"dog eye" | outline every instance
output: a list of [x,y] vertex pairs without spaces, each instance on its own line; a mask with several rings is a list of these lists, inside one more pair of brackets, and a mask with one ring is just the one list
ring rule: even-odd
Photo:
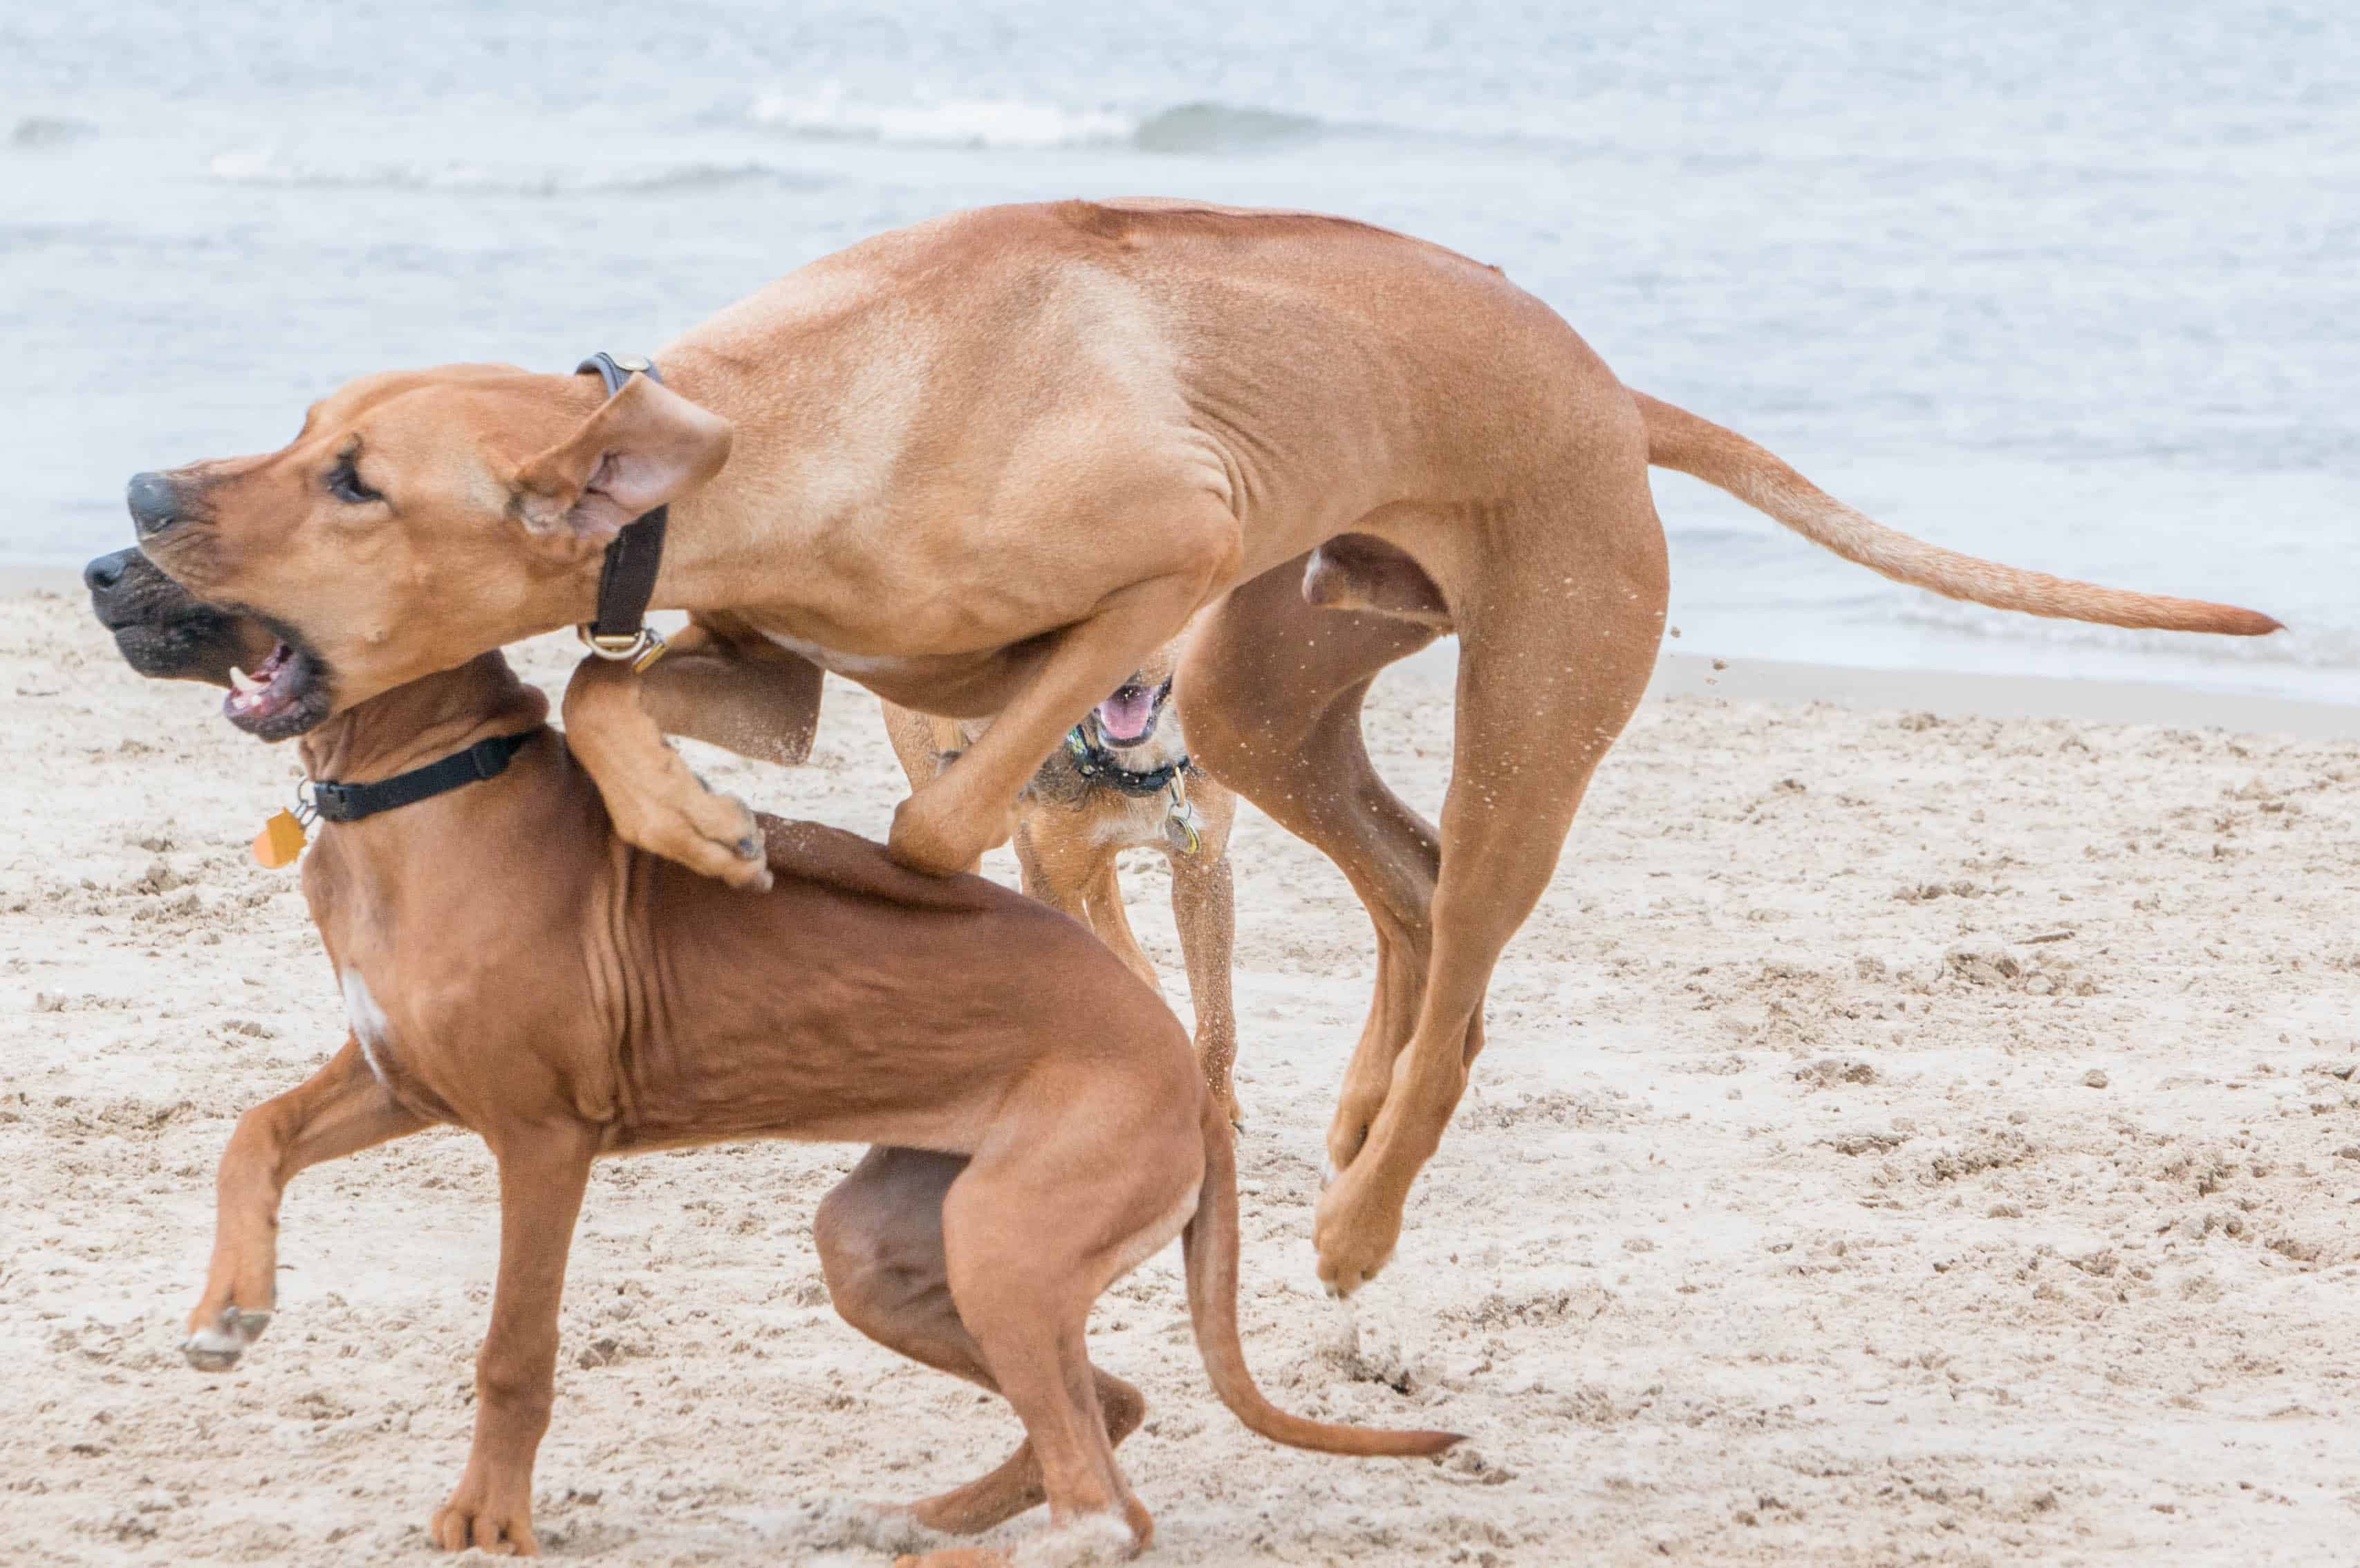
[[353,460],[348,458],[340,462],[327,475],[327,488],[337,499],[350,505],[359,505],[382,500],[382,495],[367,487],[359,478]]

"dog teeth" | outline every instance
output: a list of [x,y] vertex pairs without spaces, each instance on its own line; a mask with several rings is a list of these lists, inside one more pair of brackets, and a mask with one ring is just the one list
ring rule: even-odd
[[228,672],[234,688],[239,692],[250,695],[265,689],[265,684],[237,666],[233,665]]

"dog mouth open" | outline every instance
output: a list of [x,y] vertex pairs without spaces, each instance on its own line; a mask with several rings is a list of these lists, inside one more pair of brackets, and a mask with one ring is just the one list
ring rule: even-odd
[[1093,711],[1102,743],[1109,746],[1125,747],[1140,745],[1153,735],[1171,689],[1168,680],[1157,687],[1128,682]]
[[329,716],[330,689],[320,661],[310,653],[282,637],[251,673],[234,665],[230,670],[231,690],[222,704],[224,716],[239,729],[265,740],[285,739],[310,730]]

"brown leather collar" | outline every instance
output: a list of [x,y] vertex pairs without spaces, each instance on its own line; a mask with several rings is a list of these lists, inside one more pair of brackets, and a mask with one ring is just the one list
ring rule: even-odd
[[[631,660],[635,669],[643,669],[661,653],[662,640],[643,623],[660,570],[668,518],[668,506],[659,506],[621,528],[606,549],[601,573],[595,619],[581,628],[582,638],[594,653],[605,658]],[[617,357],[602,351],[581,362],[575,374],[598,373],[610,397],[620,391],[632,374],[643,374],[661,385],[661,378],[652,360],[637,356]]]

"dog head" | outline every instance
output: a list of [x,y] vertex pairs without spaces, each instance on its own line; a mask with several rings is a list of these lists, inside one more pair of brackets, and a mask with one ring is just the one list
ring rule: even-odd
[[234,669],[252,669],[268,659],[277,640],[267,627],[251,619],[225,613],[201,603],[132,548],[93,559],[82,571],[93,615],[113,636],[119,652],[137,673],[154,679],[188,680],[224,687],[235,685]]
[[312,407],[293,442],[275,452],[135,475],[126,495],[144,554],[201,601],[261,624],[275,644],[224,711],[241,728],[273,740],[299,734],[373,695],[582,615],[591,601],[601,551],[626,523],[706,482],[727,460],[731,426],[643,376],[609,398],[595,377],[536,376],[506,366],[465,365],[362,377]]
[[1120,689],[1092,709],[1083,721],[1087,738],[1109,753],[1126,768],[1147,773],[1186,756],[1186,746],[1178,713],[1169,701],[1181,644],[1177,639],[1153,654]]

